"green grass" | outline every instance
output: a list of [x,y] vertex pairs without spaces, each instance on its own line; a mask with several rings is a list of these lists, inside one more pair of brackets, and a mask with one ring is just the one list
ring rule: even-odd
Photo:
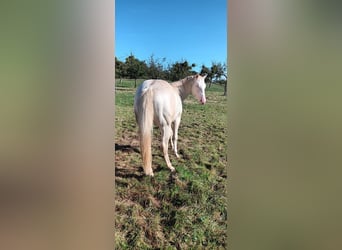
[[181,158],[177,159],[170,149],[169,153],[171,162],[176,169],[176,173],[172,174],[167,167],[160,149],[160,129],[154,129],[153,142],[152,146],[154,177],[145,177],[143,173],[136,125],[133,110],[134,89],[129,85],[125,88],[116,90],[116,122],[116,154],[115,158],[116,172],[116,192],[115,245],[117,249],[227,249],[227,203],[226,198],[227,156],[226,97],[222,96],[223,90],[222,86],[216,86],[211,90],[207,92],[207,105],[201,105],[192,97],[185,100],[182,120],[179,131],[179,151]]

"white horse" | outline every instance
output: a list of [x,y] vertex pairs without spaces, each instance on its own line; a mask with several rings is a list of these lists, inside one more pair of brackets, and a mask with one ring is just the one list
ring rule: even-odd
[[[201,104],[205,104],[206,101],[205,92],[206,85],[204,81],[207,75],[203,76],[198,75],[189,76],[181,80],[175,82],[169,83],[163,80],[145,80],[137,89],[134,100],[134,110],[137,123],[139,127],[140,146],[143,163],[143,168],[146,175],[153,176],[151,146],[153,123],[160,128],[162,135],[162,147],[165,161],[168,167],[171,171],[175,170],[170,161],[168,154],[168,146],[169,140],[177,158],[179,158],[177,151],[178,128],[180,124],[182,112],[182,101],[191,93]],[[174,123],[173,130],[171,124]],[[173,142],[171,138],[173,135]]]

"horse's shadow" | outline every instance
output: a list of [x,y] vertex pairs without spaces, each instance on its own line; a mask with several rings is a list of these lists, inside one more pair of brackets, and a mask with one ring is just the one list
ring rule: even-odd
[[[143,175],[139,173],[141,172],[136,173],[133,168],[120,167],[119,165],[115,164],[115,175],[116,177],[125,178],[135,178],[139,180],[143,179]],[[115,143],[115,151],[120,151],[129,153],[130,152],[134,152],[140,154],[140,150],[130,145],[122,145]]]
[[[134,171],[132,168],[124,168],[116,166],[115,169],[115,177],[119,177],[125,179],[130,179],[134,178],[140,181],[141,180],[145,179],[143,178],[147,178],[149,177],[145,175],[143,169],[143,167],[141,166]],[[159,165],[153,170],[154,172],[155,173],[159,173],[157,172],[163,171],[163,167]]]
[[121,169],[116,167],[115,170],[115,176],[118,177],[125,179],[130,179],[134,178],[140,181],[141,180],[144,178],[143,172],[141,173],[133,173],[132,171],[128,170]]
[[133,151],[140,154],[139,148],[138,150],[137,148],[130,146],[132,145],[120,145],[116,143],[115,144],[115,151],[122,151],[126,152]]
[[[141,180],[148,177],[144,174],[144,171],[142,165],[137,168],[128,167],[124,167],[116,165],[115,168],[115,176],[118,177],[126,179],[129,178],[129,179],[134,178],[140,181]],[[130,145],[120,145],[116,143],[115,144],[115,151],[130,152],[134,152],[140,154],[140,150],[137,148]],[[163,166],[158,164],[157,166],[154,166],[153,172],[156,173],[165,170],[165,166],[164,168]],[[153,159],[154,158],[159,157],[162,157],[158,154],[152,154]],[[182,154],[182,151],[180,151],[180,154]]]

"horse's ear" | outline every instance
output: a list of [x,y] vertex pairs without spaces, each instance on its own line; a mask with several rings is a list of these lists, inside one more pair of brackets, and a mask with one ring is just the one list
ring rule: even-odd
[[196,80],[199,76],[199,74],[196,74],[195,76]]
[[206,74],[203,76],[204,80],[207,76],[207,74]]

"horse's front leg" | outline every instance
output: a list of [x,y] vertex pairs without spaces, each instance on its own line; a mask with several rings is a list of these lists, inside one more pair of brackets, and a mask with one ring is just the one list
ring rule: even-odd
[[175,120],[174,124],[173,133],[174,146],[173,149],[177,158],[180,158],[180,155],[179,157],[177,150],[178,152],[177,147],[178,133],[178,129],[180,124],[181,118],[180,114]]
[[175,171],[175,169],[172,165],[169,158],[168,151],[168,144],[170,139],[172,135],[172,131],[171,126],[165,125],[162,128],[162,146],[163,150],[164,158],[168,167],[171,171]]

